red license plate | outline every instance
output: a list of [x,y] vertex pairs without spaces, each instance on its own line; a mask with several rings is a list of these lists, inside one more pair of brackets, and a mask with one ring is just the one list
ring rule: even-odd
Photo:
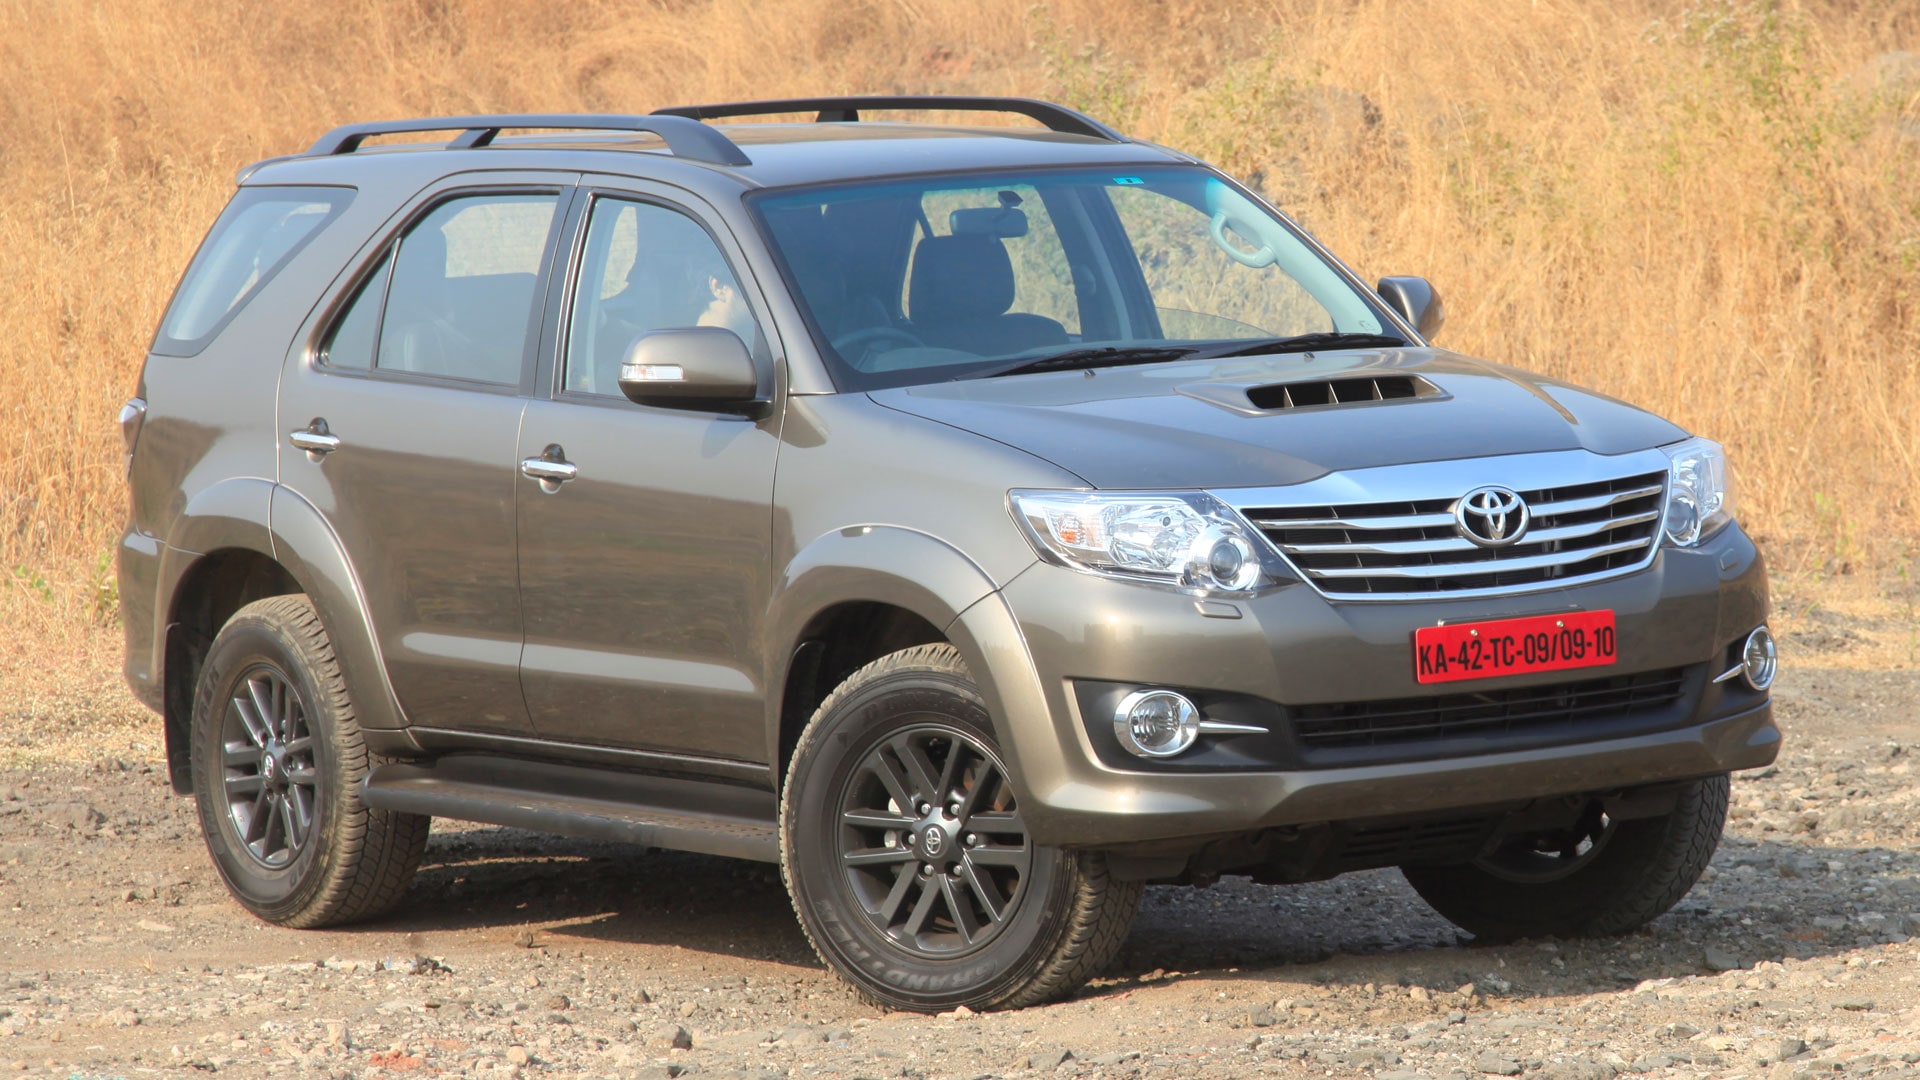
[[1418,628],[1414,635],[1414,665],[1417,682],[1426,684],[1608,665],[1616,661],[1615,618],[1611,610],[1600,610]]

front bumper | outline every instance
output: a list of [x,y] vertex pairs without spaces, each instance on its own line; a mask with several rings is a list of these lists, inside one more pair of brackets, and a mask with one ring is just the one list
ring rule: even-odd
[[[1736,524],[1697,549],[1666,549],[1642,572],[1577,588],[1487,599],[1334,604],[1299,584],[1254,599],[1201,605],[1187,595],[1037,564],[961,616],[953,631],[987,670],[982,682],[1021,785],[1025,818],[1037,842],[1087,848],[1208,837],[1244,830],[1437,812],[1507,801],[1616,790],[1761,766],[1775,759],[1780,741],[1766,694],[1710,681],[1767,611],[1766,575],[1758,551]],[[1411,639],[1416,626],[1599,608],[1616,612],[1618,661],[1599,675],[1680,670],[1685,688],[1666,708],[1628,722],[1571,723],[1549,731],[1479,732],[1467,737],[1325,754],[1302,753],[1281,734],[1265,744],[1205,746],[1169,763],[1133,760],[1100,741],[1111,715],[1082,715],[1088,685],[1177,688],[1269,711],[1284,726],[1287,707],[1543,687],[1591,677],[1595,672],[1550,672],[1423,688],[1413,677]]]

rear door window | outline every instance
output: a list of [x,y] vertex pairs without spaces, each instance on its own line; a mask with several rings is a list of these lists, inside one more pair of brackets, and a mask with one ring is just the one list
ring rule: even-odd
[[354,194],[352,189],[335,187],[248,187],[238,192],[214,225],[186,273],[161,324],[153,349],[158,354],[187,356],[201,351],[248,301],[325,225],[345,208]]
[[540,271],[551,233],[559,196],[549,193],[471,195],[443,202],[403,236],[394,258],[374,364],[380,370],[511,385],[520,383],[537,296]]

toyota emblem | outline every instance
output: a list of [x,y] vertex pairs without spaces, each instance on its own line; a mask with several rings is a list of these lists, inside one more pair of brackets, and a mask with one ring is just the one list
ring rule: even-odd
[[1476,545],[1491,548],[1507,546],[1519,540],[1527,530],[1530,520],[1528,508],[1519,494],[1507,488],[1496,486],[1485,486],[1470,491],[1457,502],[1454,512],[1457,531]]

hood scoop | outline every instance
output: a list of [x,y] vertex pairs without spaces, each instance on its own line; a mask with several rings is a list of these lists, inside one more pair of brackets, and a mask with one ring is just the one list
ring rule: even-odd
[[1444,391],[1421,376],[1404,374],[1384,374],[1252,384],[1241,382],[1209,382],[1188,384],[1177,388],[1180,393],[1246,415],[1262,415],[1285,411],[1373,404],[1390,401],[1448,397]]

